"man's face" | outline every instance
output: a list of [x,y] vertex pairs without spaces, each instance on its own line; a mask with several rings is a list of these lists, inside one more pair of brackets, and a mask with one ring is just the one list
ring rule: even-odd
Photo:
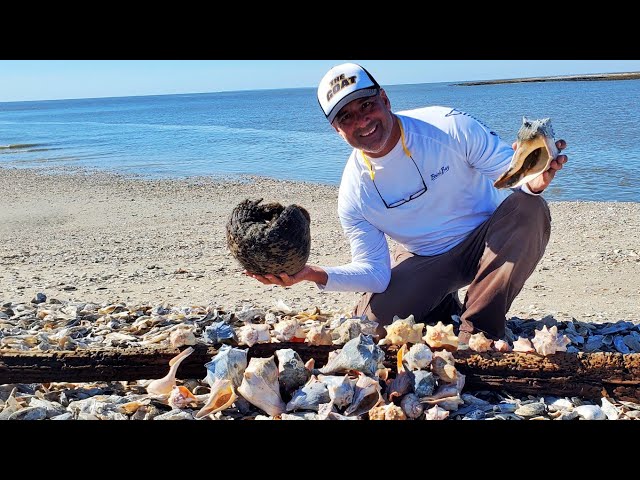
[[369,97],[354,100],[343,107],[336,116],[332,125],[348,144],[355,148],[363,151],[373,157],[378,157],[388,153],[394,145],[388,145],[394,123],[394,118],[391,112],[390,102],[382,89],[379,94]]

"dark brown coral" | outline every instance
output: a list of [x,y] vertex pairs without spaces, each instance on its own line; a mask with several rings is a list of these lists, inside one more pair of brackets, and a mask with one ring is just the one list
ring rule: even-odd
[[310,216],[306,209],[295,204],[285,207],[278,203],[259,204],[264,199],[254,200],[246,199],[235,207],[226,224],[227,246],[234,257],[249,272],[261,275],[286,273],[292,275],[299,272],[305,265],[310,253]]

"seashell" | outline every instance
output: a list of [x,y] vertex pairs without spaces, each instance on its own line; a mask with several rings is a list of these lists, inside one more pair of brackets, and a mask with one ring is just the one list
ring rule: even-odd
[[407,349],[407,344],[405,344],[397,351],[397,375],[391,380],[387,382],[387,397],[389,401],[393,401],[397,397],[401,397],[411,390],[416,380],[414,374],[403,365],[403,358]]
[[175,376],[180,363],[194,351],[193,347],[188,347],[170,360],[169,363],[170,369],[167,375],[161,379],[153,380],[147,387],[147,393],[155,395],[169,395],[175,384]]
[[204,365],[207,370],[207,374],[204,380],[212,387],[217,379],[227,379],[231,381],[234,388],[237,388],[241,383],[243,379],[243,374],[247,366],[247,350],[229,346],[230,345],[222,345],[212,360]]
[[391,403],[374,407],[368,412],[368,416],[369,420],[406,420],[407,417],[401,407],[400,407]]
[[391,324],[383,326],[387,333],[384,339],[380,340],[377,344],[381,345],[402,345],[406,343],[420,343],[423,329],[424,329],[424,323],[415,323],[414,315],[409,315],[405,320],[395,315]]
[[556,351],[566,351],[566,346],[571,342],[569,338],[564,335],[559,335],[557,331],[557,326],[552,326],[549,330],[545,324],[541,330],[536,330],[535,335],[531,342],[534,346],[536,352],[544,356],[556,353]]
[[184,325],[180,325],[176,329],[172,331],[169,337],[171,346],[174,348],[178,348],[186,345],[189,346],[196,344],[196,338],[194,334],[193,327]]
[[581,419],[588,420],[606,420],[607,416],[603,410],[599,406],[595,405],[582,405],[575,408],[574,411],[579,415]]
[[408,352],[405,354],[403,359],[407,366],[408,370],[415,370],[426,369],[430,364],[433,358],[433,353],[427,345],[423,343],[417,343],[412,345]]
[[237,336],[239,345],[247,345],[250,347],[257,343],[271,343],[270,326],[267,324],[255,324],[249,323],[241,327],[235,331]]
[[542,414],[547,411],[547,407],[545,403],[539,402],[534,402],[525,404],[516,409],[514,413],[517,415],[528,418],[537,416]]
[[338,408],[342,408],[352,403],[353,399],[356,380],[352,380],[348,375],[340,376],[318,375],[318,380],[326,384],[332,404]]
[[361,323],[356,319],[346,319],[337,327],[331,331],[332,344],[337,345],[343,345],[354,338],[355,338],[362,333]]
[[346,343],[342,349],[335,356],[331,356],[325,366],[318,371],[319,373],[328,374],[339,372],[345,372],[351,370],[356,370],[370,376],[374,376],[384,359],[385,355],[381,348],[374,343],[371,337],[362,334]]
[[618,420],[620,416],[620,410],[614,406],[606,397],[601,397],[601,404],[602,404],[601,408],[604,413],[609,420]]
[[468,341],[468,345],[471,350],[478,352],[485,352],[491,349],[492,340],[486,338],[483,332],[478,332],[478,333],[471,335]]
[[436,405],[448,411],[456,411],[460,405],[462,405],[464,402],[458,394],[453,396],[445,397],[441,398],[429,397],[421,398],[421,402],[430,405]]
[[411,419],[415,419],[419,417],[423,412],[424,408],[418,397],[414,393],[410,393],[403,396],[400,405],[407,418]]
[[449,411],[444,409],[437,405],[436,405],[429,409],[425,413],[425,420],[443,420],[447,419],[449,415]]
[[318,410],[320,404],[329,403],[331,400],[327,386],[325,383],[319,381],[316,376],[312,376],[305,385],[293,393],[291,400],[286,405],[286,409],[288,412],[299,409],[306,410]]
[[226,236],[228,249],[234,257],[247,271],[258,275],[286,273],[290,275],[296,274],[306,265],[310,252],[311,237],[310,232],[310,216],[306,209],[295,204],[285,207],[278,203],[259,204],[263,199],[253,201],[246,199],[234,208],[226,224]]
[[265,411],[268,415],[275,416],[279,415],[286,410],[286,406],[280,395],[278,380],[278,370],[273,356],[266,358],[261,358],[255,357],[251,358],[247,367],[244,372],[242,382],[237,390],[240,395],[252,404]]
[[168,404],[173,408],[180,408],[178,409],[186,408],[190,404],[197,403],[197,399],[186,387],[175,385],[172,389],[169,395]]
[[493,346],[496,351],[503,352],[510,352],[512,349],[508,342],[507,342],[503,340],[498,340],[494,342]]
[[378,381],[364,374],[360,374],[357,380],[354,391],[354,397],[351,405],[345,410],[344,414],[347,416],[358,416],[367,412],[379,404],[383,400],[381,394],[381,387]]
[[292,319],[288,320],[284,320],[279,322],[274,325],[274,332],[276,340],[283,342],[293,341],[294,337],[295,338],[305,339],[306,335],[304,331],[296,319]]
[[297,352],[292,349],[280,349],[275,352],[278,362],[278,381],[284,392],[288,395],[306,384],[311,376],[311,372],[306,368],[304,363]]
[[203,334],[203,338],[207,344],[215,345],[230,340],[236,341],[236,335],[232,326],[222,320],[218,322],[214,322],[209,326],[206,327]]
[[414,377],[414,381],[413,388],[415,394],[420,398],[426,397],[432,394],[434,390],[436,382],[434,375],[430,372],[423,370],[418,370],[413,373]]
[[518,339],[513,342],[513,351],[516,352],[527,353],[531,353],[535,352],[535,349],[531,343],[530,340],[524,337],[518,337]]
[[455,366],[455,360],[451,352],[447,351],[437,351],[433,353],[433,358],[431,364],[431,371],[441,380],[448,383],[453,383],[458,381],[459,374]]
[[640,353],[640,342],[639,338],[633,335],[633,334],[637,332],[632,332],[632,334],[624,336],[623,338],[624,342],[632,351],[636,353]]
[[313,324],[310,328],[306,335],[306,342],[311,345],[317,346],[322,345],[333,345],[331,332],[325,324]]
[[559,152],[555,144],[554,133],[549,118],[533,120],[523,117],[522,124],[517,134],[517,147],[508,168],[494,183],[495,188],[516,188],[537,177],[548,169],[551,161],[557,157]]
[[435,326],[426,325],[426,333],[423,339],[432,349],[441,349],[443,348],[449,351],[455,351],[458,347],[458,337],[453,332],[453,323],[446,326],[440,321],[438,321]]
[[595,352],[601,350],[604,343],[604,335],[592,335],[588,337],[586,343],[584,347],[584,351],[589,352]]

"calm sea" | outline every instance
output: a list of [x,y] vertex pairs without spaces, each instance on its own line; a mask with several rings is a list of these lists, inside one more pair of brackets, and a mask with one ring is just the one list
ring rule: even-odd
[[[226,178],[246,174],[337,185],[350,148],[326,122],[318,106],[314,88],[72,100],[0,103],[0,167],[88,167],[154,178],[205,176]],[[429,105],[444,105],[464,110],[485,123],[511,144],[524,116],[535,118],[551,117],[556,136],[567,140],[570,163],[556,178],[546,194],[549,200],[640,201],[640,80],[622,81],[589,81],[510,84],[464,87],[445,83],[387,86],[387,91],[395,111]]]

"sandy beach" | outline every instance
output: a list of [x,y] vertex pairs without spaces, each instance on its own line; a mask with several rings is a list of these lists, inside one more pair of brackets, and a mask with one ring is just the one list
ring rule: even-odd
[[[310,211],[312,240],[310,264],[337,265],[349,261],[349,248],[336,214],[337,187],[263,179],[227,182],[208,179],[174,180],[146,180],[103,173],[64,170],[50,175],[41,171],[2,168],[0,178],[0,302],[29,302],[39,291],[51,298],[107,303],[193,305],[215,304],[230,312],[246,305],[269,308],[279,299],[297,309],[319,306],[322,310],[349,310],[356,301],[357,293],[322,292],[314,285],[306,282],[289,288],[263,285],[243,275],[241,268],[226,249],[224,225],[232,208],[245,198],[300,204]],[[552,235],[544,257],[507,314],[537,320],[552,314],[557,320],[574,319],[593,322],[628,320],[640,322],[640,204],[611,202],[550,202],[552,217]]]

